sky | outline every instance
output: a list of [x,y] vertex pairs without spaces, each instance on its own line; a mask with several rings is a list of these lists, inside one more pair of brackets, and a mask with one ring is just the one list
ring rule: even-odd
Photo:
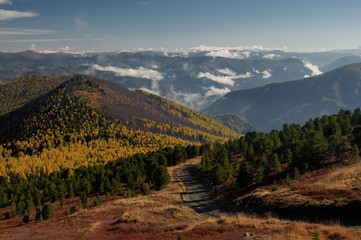
[[236,47],[257,45],[266,48],[303,52],[358,48],[361,44],[361,0],[355,0],[188,0],[5,0],[0,0],[0,51],[12,52],[28,50],[81,52],[88,51],[118,51],[140,49],[163,49],[167,50],[186,49],[199,46]]

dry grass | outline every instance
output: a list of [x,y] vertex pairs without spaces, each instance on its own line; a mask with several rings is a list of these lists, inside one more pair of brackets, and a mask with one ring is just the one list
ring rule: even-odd
[[355,240],[361,238],[361,233],[355,229],[351,229],[340,226],[338,223],[332,223],[328,225],[312,223],[281,220],[277,218],[270,216],[263,218],[257,216],[247,215],[241,213],[233,215],[222,215],[221,218],[224,222],[231,225],[235,225],[242,229],[249,229],[250,236],[263,236],[269,239],[286,240],[290,239],[297,240],[307,240],[311,239],[312,234],[315,230],[319,231],[321,239],[337,240],[346,239]]
[[315,182],[313,186],[325,189],[345,189],[360,188],[361,186],[361,162],[358,162],[358,163],[343,167],[335,170],[333,173],[329,174],[320,180]]
[[246,195],[242,196],[238,199],[239,201],[251,196],[258,199],[262,199],[263,202],[270,204],[276,203],[285,207],[290,206],[296,206],[307,205],[307,202],[312,201],[312,204],[316,206],[326,206],[335,204],[335,201],[345,200],[343,203],[356,200],[361,200],[361,162],[357,162],[346,166],[331,167],[314,171],[300,177],[292,182],[291,185],[280,185],[276,191],[272,191],[272,185],[258,188]]

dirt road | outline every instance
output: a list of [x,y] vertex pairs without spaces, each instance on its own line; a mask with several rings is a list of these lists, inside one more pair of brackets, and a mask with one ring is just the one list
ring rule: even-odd
[[220,207],[213,201],[207,190],[206,186],[200,182],[197,178],[198,170],[197,172],[197,167],[200,163],[200,158],[196,158],[187,162],[187,163],[178,168],[175,168],[172,173],[176,180],[182,187],[182,191],[181,196],[184,204],[194,210],[198,213],[205,217],[219,217],[219,215],[222,211]]

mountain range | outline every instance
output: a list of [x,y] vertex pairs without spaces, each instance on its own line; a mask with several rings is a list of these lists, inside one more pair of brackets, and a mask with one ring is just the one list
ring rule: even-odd
[[183,51],[166,52],[156,51],[147,51],[75,54],[67,53],[41,53],[30,51],[15,53],[0,53],[0,78],[13,80],[26,74],[33,73],[44,76],[55,76],[83,74],[112,81],[125,88],[145,90],[196,110],[203,109],[222,96],[232,91],[252,88],[267,85],[265,84],[301,79],[305,77],[317,75],[331,68],[358,61],[360,50],[322,52],[314,53],[295,53],[278,50],[223,48],[201,47]]
[[209,114],[213,114],[236,113],[255,127],[255,129],[268,132],[273,129],[280,129],[284,123],[304,123],[311,118],[320,117],[327,114],[335,114],[341,109],[351,110],[361,106],[361,63],[358,63],[345,66],[320,75],[295,81],[269,84],[265,86],[246,90],[234,91],[226,95],[204,110]]

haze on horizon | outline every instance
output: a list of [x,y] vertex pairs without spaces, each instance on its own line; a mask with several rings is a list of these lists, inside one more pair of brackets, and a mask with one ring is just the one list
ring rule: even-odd
[[221,46],[226,47],[249,46],[255,45],[292,51],[319,51],[339,49],[352,49],[360,46],[361,33],[359,29],[361,25],[361,16],[358,12],[361,8],[361,1],[355,0],[344,1],[338,0],[299,1],[277,0],[273,1],[261,0],[257,1],[249,0],[226,0],[222,1],[210,0],[177,0],[173,1],[165,0],[109,0],[105,1],[95,0],[59,1],[37,0],[0,0],[0,51],[12,52],[28,50],[45,51],[67,51],[71,52],[94,51],[116,51],[130,49],[177,49],[181,48],[186,49],[198,46]]

